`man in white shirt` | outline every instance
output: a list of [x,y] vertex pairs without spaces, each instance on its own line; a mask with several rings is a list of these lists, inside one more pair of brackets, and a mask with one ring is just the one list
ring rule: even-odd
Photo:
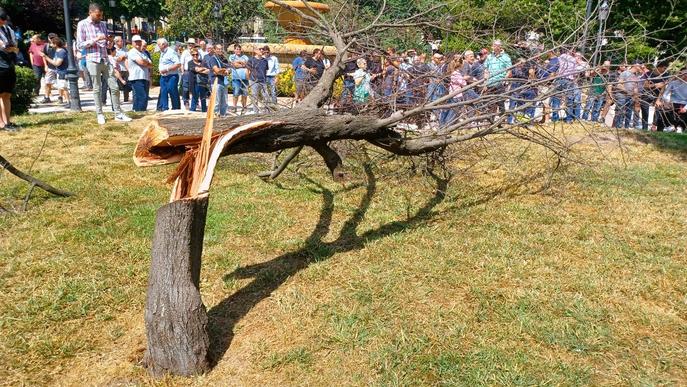
[[277,57],[271,54],[269,46],[265,45],[262,50],[264,57],[268,60],[267,81],[267,86],[268,94],[274,107],[276,108],[277,100],[277,86],[276,88],[277,77],[280,71],[279,68],[279,62]]
[[191,51],[195,46],[196,42],[194,38],[189,38],[187,41],[187,46],[182,53],[180,57],[182,77],[182,97],[185,108],[187,111],[189,109],[190,93],[190,78],[191,74],[188,70],[188,62],[192,60]]

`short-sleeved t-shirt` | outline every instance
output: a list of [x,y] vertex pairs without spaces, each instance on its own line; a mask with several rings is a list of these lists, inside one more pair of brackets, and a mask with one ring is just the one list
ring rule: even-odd
[[[243,80],[247,80],[247,71],[245,67],[243,68],[232,68],[232,79]],[[233,63],[233,62],[240,61],[247,63],[249,60],[248,56],[242,54],[242,55],[231,54],[229,57],[229,61]]]
[[40,55],[41,51],[42,53],[46,45],[47,44],[43,43],[39,44],[31,43],[30,48],[29,46],[28,52],[32,54],[32,65],[36,66],[41,67],[45,66],[45,63],[43,59]]
[[127,52],[128,60],[129,76],[128,78],[130,81],[135,80],[148,80],[148,76],[149,68],[143,67],[135,62],[138,60],[150,61],[148,57],[143,53],[133,48]]
[[264,58],[251,57],[247,63],[247,67],[250,71],[250,80],[254,82],[266,82],[266,75],[269,65],[268,59]]
[[[56,47],[54,47],[48,44],[46,44],[43,50],[47,57],[52,58],[54,58],[56,50]],[[55,66],[51,64],[48,61],[47,66],[50,70],[55,70]]]
[[55,60],[62,59],[61,65],[55,67],[56,72],[60,78],[60,79],[64,79],[68,66],[68,54],[66,49],[63,48],[56,50],[54,57],[51,59]]
[[324,63],[322,60],[315,60],[313,57],[309,58],[305,61],[305,67],[309,69],[313,69],[314,68],[316,69],[316,73],[314,75],[310,74],[311,79],[314,80],[319,80],[321,77],[323,73],[325,68]]
[[226,68],[226,64],[217,56],[213,54],[212,55],[208,54],[203,58],[202,62],[204,67],[210,69],[208,76],[208,83],[211,88],[214,83],[215,78],[219,79],[218,80],[218,84],[223,85],[225,81],[225,75],[218,75],[213,72],[213,67]]
[[301,80],[306,78],[307,74],[305,70],[303,70],[301,66],[304,65],[305,61],[302,57],[299,56],[294,59],[292,63],[292,67],[294,70],[295,74],[295,78]]

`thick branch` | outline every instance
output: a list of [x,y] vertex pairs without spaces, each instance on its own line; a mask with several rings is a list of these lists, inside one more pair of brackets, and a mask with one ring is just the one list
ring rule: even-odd
[[14,175],[32,184],[32,186],[37,186],[42,189],[50,193],[58,196],[65,197],[73,196],[74,194],[67,191],[64,191],[54,187],[42,181],[22,172],[15,167],[7,160],[4,157],[0,156],[0,166],[7,170]]

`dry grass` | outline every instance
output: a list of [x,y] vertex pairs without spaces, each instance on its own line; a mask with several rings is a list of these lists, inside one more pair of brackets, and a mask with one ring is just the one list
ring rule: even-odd
[[[483,145],[464,148],[454,166],[476,165],[455,176],[443,195],[436,193],[436,182],[426,177],[382,177],[394,168],[392,163],[366,174],[361,166],[351,163],[351,180],[344,186],[332,183],[314,155],[304,155],[299,175],[288,171],[277,184],[267,184],[253,176],[267,164],[261,156],[230,157],[223,162],[212,193],[206,235],[201,288],[212,322],[213,350],[222,358],[209,374],[191,379],[169,378],[156,382],[165,385],[392,385],[561,384],[683,385],[687,383],[687,221],[687,141],[678,135],[624,136],[622,153],[611,133],[602,135],[599,145],[583,140],[575,155],[586,164],[568,164],[542,192],[551,155],[516,141],[499,140],[499,152]],[[167,200],[169,189],[163,182],[172,167],[136,169],[130,158],[139,129],[111,124],[99,130],[90,114],[22,117],[19,121],[27,128],[16,136],[0,133],[1,153],[20,168],[27,169],[47,135],[46,148],[32,170],[38,176],[79,196],[61,200],[36,190],[27,212],[14,215],[0,214],[0,282],[4,293],[0,301],[0,380],[5,384],[132,385],[153,383],[138,363],[144,350],[143,307],[155,209]],[[26,186],[5,173],[0,174],[0,205],[18,205]],[[579,139],[580,131],[571,130],[568,139]]]

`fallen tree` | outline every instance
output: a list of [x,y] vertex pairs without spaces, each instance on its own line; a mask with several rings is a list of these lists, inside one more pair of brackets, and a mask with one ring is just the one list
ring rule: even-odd
[[[279,110],[269,114],[241,116],[214,120],[215,89],[212,93],[206,119],[160,115],[143,130],[134,152],[134,161],[139,167],[178,163],[177,169],[168,180],[172,185],[170,202],[157,211],[145,315],[148,347],[143,361],[152,375],[158,376],[166,373],[188,375],[206,372],[210,367],[206,309],[200,297],[199,285],[203,238],[210,188],[218,158],[223,156],[255,152],[270,153],[291,149],[287,156],[259,176],[275,179],[304,147],[312,147],[321,157],[335,180],[343,178],[343,161],[331,143],[342,140],[360,141],[395,155],[406,156],[441,153],[452,144],[498,135],[511,135],[547,148],[559,158],[565,158],[569,145],[558,137],[556,131],[531,121],[506,124],[507,115],[494,108],[511,100],[520,104],[508,113],[512,115],[533,107],[534,101],[518,99],[518,92],[527,87],[552,84],[553,78],[530,82],[506,91],[485,93],[470,101],[453,99],[460,94],[484,89],[485,80],[472,83],[433,100],[423,99],[415,105],[389,111],[382,106],[357,107],[354,112],[332,109],[331,99],[334,82],[343,74],[347,62],[354,59],[351,47],[366,48],[370,41],[362,38],[373,31],[422,25],[440,25],[442,4],[394,23],[380,22],[380,16],[386,11],[384,1],[378,15],[353,26],[348,18],[346,29],[336,28],[339,11],[332,20],[313,12],[303,12],[279,0],[271,0],[312,22],[309,32],[325,37],[334,44],[338,52],[313,89],[295,108]],[[461,110],[463,115],[441,127],[423,128],[428,116],[438,116],[449,109]],[[549,94],[539,95],[543,99],[561,92],[547,86]]]

